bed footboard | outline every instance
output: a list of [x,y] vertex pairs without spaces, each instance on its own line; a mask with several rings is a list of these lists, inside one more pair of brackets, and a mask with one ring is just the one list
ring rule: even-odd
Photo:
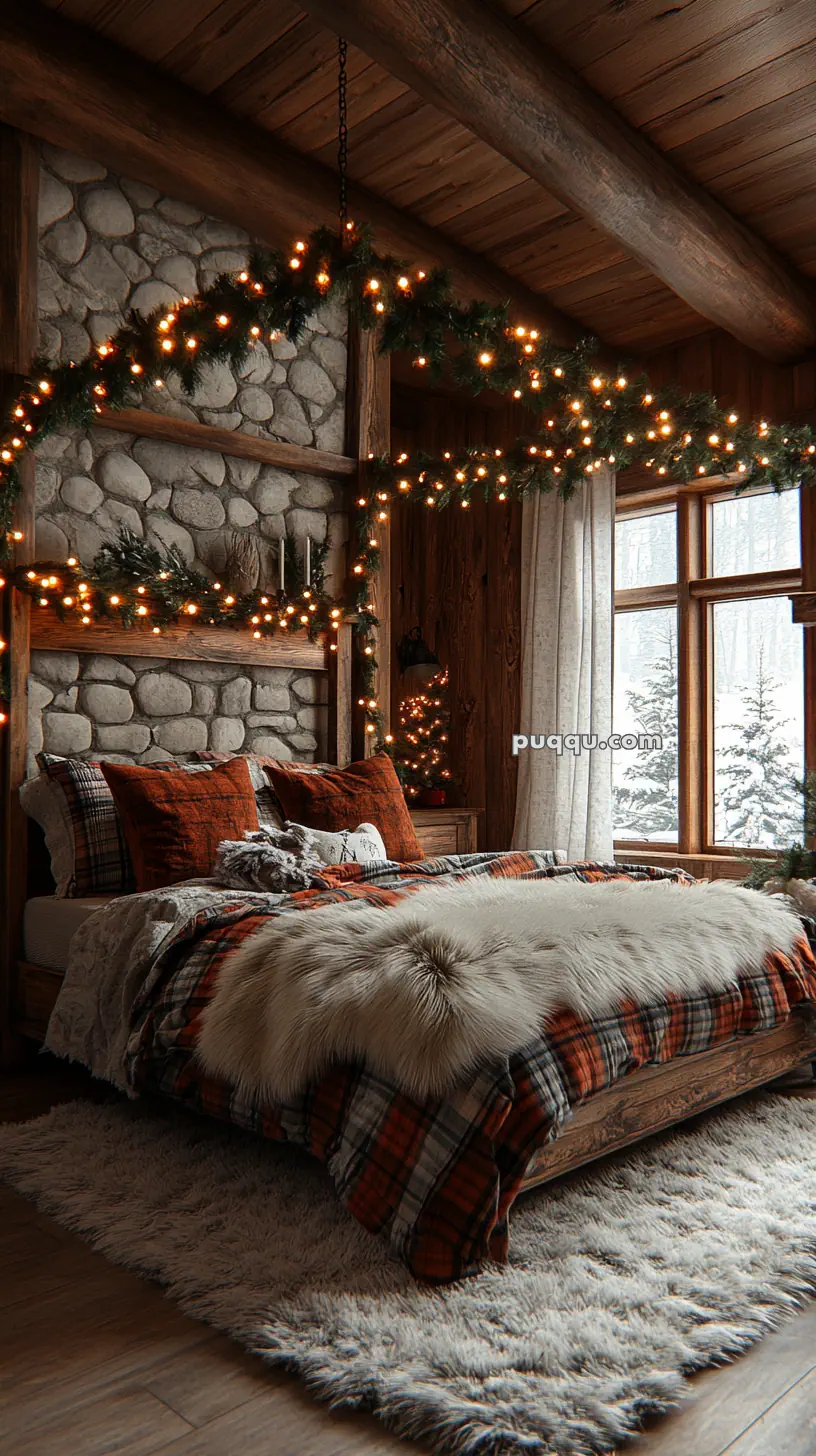
[[713,1106],[766,1083],[816,1056],[816,1017],[796,1012],[785,1022],[771,1030],[738,1039],[703,1053],[679,1058],[663,1065],[642,1068],[616,1085],[581,1104],[559,1138],[536,1152],[527,1168],[521,1191],[542,1185],[608,1153],[627,1146]]

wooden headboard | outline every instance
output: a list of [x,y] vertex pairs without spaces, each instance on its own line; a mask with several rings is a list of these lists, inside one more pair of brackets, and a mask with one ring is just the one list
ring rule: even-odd
[[[170,659],[296,669],[328,673],[329,685],[327,759],[344,766],[351,758],[351,636],[353,623],[346,620],[332,636],[336,640],[334,652],[328,643],[310,641],[304,632],[256,642],[246,630],[168,627],[157,637],[149,632],[123,628],[114,623],[97,622],[92,628],[79,628],[74,623],[62,621],[51,610],[35,610],[31,619],[31,649]],[[54,883],[43,833],[37,824],[27,820],[24,850],[19,866],[11,869],[10,901],[19,913],[26,898],[53,893]],[[12,784],[12,794],[19,790],[20,782]]]
[[[33,608],[30,621],[30,645],[33,650],[104,654],[119,657],[136,656],[244,666],[276,667],[328,673],[329,683],[329,737],[326,754],[330,761],[345,765],[351,756],[352,692],[352,618],[346,619],[331,636],[334,641],[311,641],[305,632],[280,633],[271,638],[255,640],[247,630],[199,625],[189,627],[180,625],[164,627],[158,636],[146,629],[125,628],[114,622],[98,621],[85,629],[72,621],[62,621],[52,609]],[[19,771],[12,789],[19,788]]]
[[[61,621],[51,609],[33,609],[30,621],[31,649],[180,660],[284,668],[329,674],[327,759],[344,766],[351,758],[352,730],[352,643],[353,619],[343,621],[331,635],[332,641],[310,641],[305,632],[256,641],[249,632],[238,629],[176,626],[163,629],[160,637],[141,629],[126,629],[114,623],[99,622],[85,628],[69,621]],[[15,965],[22,957],[22,926],[25,901],[33,896],[53,894],[54,884],[43,833],[39,827],[18,813],[15,852],[8,858],[5,909],[14,956],[10,970],[9,1009],[13,1008]],[[20,756],[15,776],[8,789],[16,809],[19,789],[24,776],[24,760]]]

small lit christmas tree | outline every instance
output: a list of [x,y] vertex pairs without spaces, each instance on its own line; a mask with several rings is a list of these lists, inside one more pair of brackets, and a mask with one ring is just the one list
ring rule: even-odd
[[444,791],[451,781],[448,753],[450,716],[448,698],[448,672],[445,668],[420,689],[405,698],[400,703],[398,726],[391,751],[398,776],[408,799],[444,803]]

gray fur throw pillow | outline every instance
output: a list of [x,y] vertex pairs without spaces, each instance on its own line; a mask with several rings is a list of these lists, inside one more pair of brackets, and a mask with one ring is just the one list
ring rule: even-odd
[[223,841],[218,847],[213,876],[221,884],[229,888],[285,893],[308,888],[313,874],[321,868],[324,862],[317,851],[309,831],[299,826],[288,825],[283,829],[267,828],[248,832],[243,841]]

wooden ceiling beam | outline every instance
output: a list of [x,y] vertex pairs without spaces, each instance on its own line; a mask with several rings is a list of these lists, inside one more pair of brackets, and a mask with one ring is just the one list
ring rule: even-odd
[[816,346],[816,291],[794,267],[681,171],[521,25],[479,0],[300,0],[311,16],[345,37],[436,106],[442,109],[622,244],[698,312],[770,358],[781,361],[799,358]]
[[[238,119],[166,74],[93,33],[33,4],[4,3],[0,44],[0,119],[55,145],[75,151],[235,223],[270,245],[287,245],[296,236],[337,218],[337,178],[333,170],[292,148],[262,128]],[[349,184],[351,215],[372,225],[377,243],[413,263],[436,263],[449,268],[461,298],[485,297],[491,301],[510,301],[515,316],[540,327],[565,344],[574,342],[587,330],[498,267],[361,186]]]

